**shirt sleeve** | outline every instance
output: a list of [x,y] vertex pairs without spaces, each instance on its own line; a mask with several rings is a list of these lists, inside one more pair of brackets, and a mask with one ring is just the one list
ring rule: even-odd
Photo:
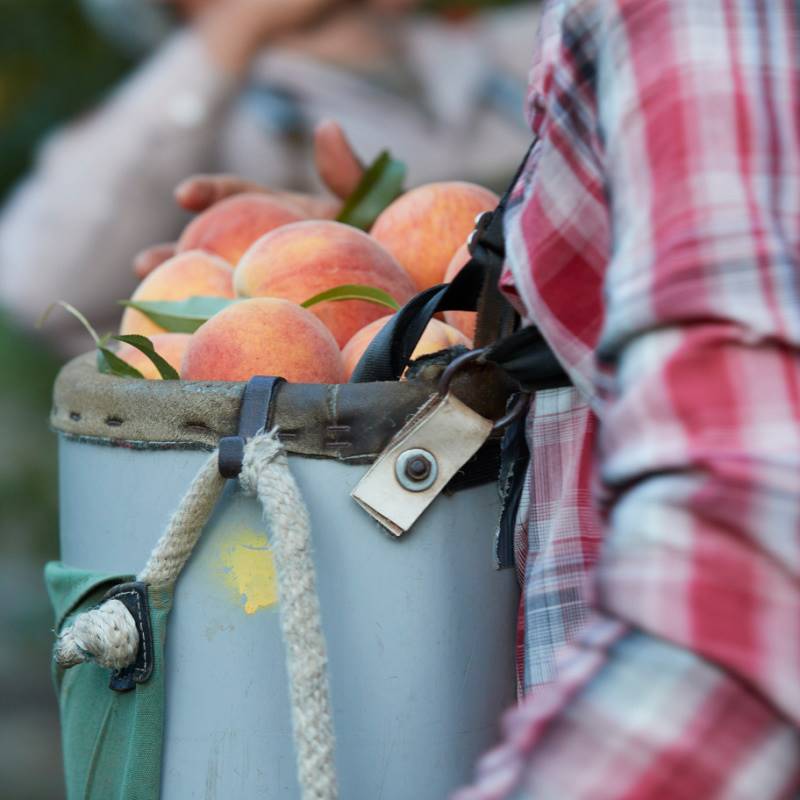
[[[14,190],[0,218],[0,300],[23,324],[32,325],[51,301],[62,299],[74,303],[100,328],[117,327],[116,300],[129,296],[135,282],[130,269],[132,258],[143,246],[175,238],[184,218],[172,199],[174,184],[192,172],[213,170],[217,140],[236,89],[236,81],[217,70],[194,33],[180,33],[120,87],[97,110],[56,133],[44,144],[32,173]],[[71,349],[71,340],[54,315],[46,331],[65,350]]]
[[598,46],[597,103],[614,236],[604,287],[606,322],[599,352],[610,378],[601,417],[599,454],[609,525],[597,578],[600,604],[629,624],[682,646],[721,666],[794,722],[800,721],[800,639],[796,622],[800,614],[800,506],[796,489],[800,484],[800,299],[797,256],[800,231],[796,189],[800,181],[800,120],[791,101],[800,90],[795,49],[800,26],[797,5],[780,0],[740,5],[720,0],[616,0],[602,25]]
[[[580,110],[598,133],[611,217],[612,245],[604,282],[605,322],[598,352],[601,393],[598,458],[606,531],[598,567],[592,579],[596,613],[577,641],[561,653],[559,677],[552,685],[533,691],[506,722],[504,744],[482,761],[476,786],[458,795],[458,800],[556,800],[789,797],[800,787],[799,617],[800,425],[800,304],[798,271],[800,156],[797,4],[785,0],[740,4],[719,0],[611,0],[571,4],[563,19],[562,51],[552,77],[565,98],[593,89]],[[580,90],[570,84],[580,70]]]
[[800,737],[795,727],[742,683],[711,663],[686,650],[644,633],[625,630],[618,622],[595,615],[578,639],[561,653],[559,681],[535,690],[521,706],[508,713],[503,722],[504,744],[481,761],[475,786],[457,793],[453,800],[684,800],[707,798],[731,800],[777,800],[794,796],[800,771]]

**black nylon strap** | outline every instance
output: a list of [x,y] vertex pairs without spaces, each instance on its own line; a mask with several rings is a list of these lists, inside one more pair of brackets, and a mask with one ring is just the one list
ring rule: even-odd
[[534,146],[535,140],[531,145],[507,190],[495,210],[481,216],[470,242],[470,260],[451,283],[432,287],[412,298],[375,337],[354,371],[350,382],[393,381],[398,380],[407,366],[411,356],[425,329],[435,313],[448,310],[479,311],[476,346],[482,346],[510,333],[516,324],[516,316],[510,306],[500,293],[497,285],[505,258],[505,251],[503,219],[507,203]]
[[378,381],[396,381],[403,373],[418,342],[431,319],[437,312],[449,310],[474,310],[483,285],[485,274],[482,264],[473,258],[462,270],[453,282],[432,287],[416,295],[387,323],[374,339],[357,366],[350,380],[354,383]]
[[532,392],[541,389],[569,386],[572,382],[537,327],[531,326],[522,329],[490,346],[482,360],[497,364],[516,382],[523,391]]

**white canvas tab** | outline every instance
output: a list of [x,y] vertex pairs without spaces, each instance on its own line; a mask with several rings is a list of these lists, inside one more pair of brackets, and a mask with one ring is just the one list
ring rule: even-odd
[[[407,532],[457,473],[488,439],[493,429],[493,421],[483,417],[449,393],[444,397],[436,397],[427,402],[393,439],[351,493],[352,497],[372,516],[394,535],[399,536]],[[424,451],[434,458],[435,480],[422,490],[407,488],[402,483],[413,485],[413,481],[401,481],[398,477],[398,460],[411,449]],[[420,485],[427,485],[428,481],[422,481]]]

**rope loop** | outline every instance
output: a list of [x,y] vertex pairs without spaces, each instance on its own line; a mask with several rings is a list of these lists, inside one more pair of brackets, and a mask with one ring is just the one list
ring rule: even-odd
[[136,623],[125,605],[117,599],[111,599],[97,607],[77,615],[72,624],[59,635],[55,648],[55,659],[60,666],[67,668],[92,660],[104,667],[111,669],[122,669],[133,663],[137,654],[139,639]]

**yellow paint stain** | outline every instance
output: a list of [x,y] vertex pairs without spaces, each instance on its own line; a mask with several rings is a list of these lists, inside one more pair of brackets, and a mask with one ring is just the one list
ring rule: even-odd
[[225,582],[239,597],[245,612],[251,615],[278,602],[277,578],[274,560],[266,535],[246,528],[229,536],[221,546],[220,565]]

